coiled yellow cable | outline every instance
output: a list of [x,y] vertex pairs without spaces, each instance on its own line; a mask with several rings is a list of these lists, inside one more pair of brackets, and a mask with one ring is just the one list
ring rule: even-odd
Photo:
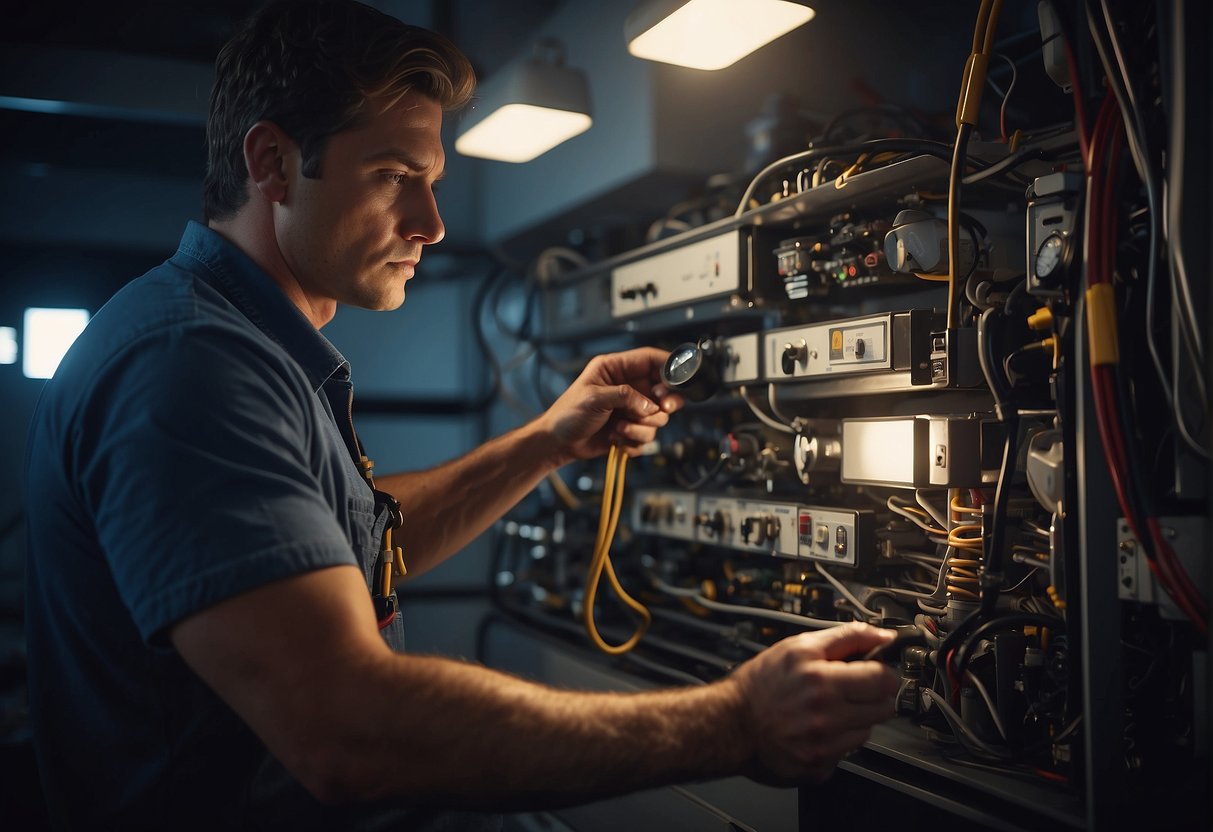
[[[618,581],[609,554],[618,524],[622,504],[627,456],[618,446],[612,446],[607,457],[606,472],[597,539],[588,572],[583,607],[583,620],[590,639],[599,650],[610,655],[621,655],[635,647],[651,623],[651,615],[647,608],[628,594]],[[604,570],[617,596],[642,619],[638,628],[628,640],[618,645],[609,645],[598,632],[594,618],[594,608],[598,587]]]

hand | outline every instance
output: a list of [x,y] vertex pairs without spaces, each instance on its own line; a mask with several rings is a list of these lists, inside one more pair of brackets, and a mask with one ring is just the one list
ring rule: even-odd
[[894,715],[898,678],[890,668],[876,661],[843,662],[844,658],[867,651],[892,640],[893,632],[857,623],[786,638],[736,669],[729,679],[738,685],[742,697],[743,725],[754,741],[756,771],[747,772],[759,780],[787,785],[807,780],[819,783],[829,777],[838,761],[867,742],[871,726]]
[[589,459],[604,454],[613,443],[622,446],[630,456],[638,455],[640,447],[654,439],[657,430],[668,422],[669,415],[684,405],[682,397],[669,391],[660,381],[660,370],[668,355],[666,351],[653,348],[638,348],[626,352],[601,355],[592,359],[580,375],[541,418],[557,446],[558,464],[578,459]]

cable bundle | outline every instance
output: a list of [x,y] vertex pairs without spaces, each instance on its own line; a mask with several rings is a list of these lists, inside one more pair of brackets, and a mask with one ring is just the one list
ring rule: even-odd
[[[610,655],[622,655],[635,647],[651,623],[651,615],[648,609],[629,595],[619,583],[610,558],[610,549],[618,524],[623,497],[627,456],[618,446],[612,446],[607,456],[606,471],[597,539],[587,576],[583,610],[583,619],[588,636],[598,649]],[[600,636],[594,618],[594,609],[598,586],[604,571],[617,596],[631,609],[640,616],[641,621],[633,635],[622,644],[610,645]]]
[[1109,92],[1098,115],[1090,142],[1088,165],[1089,193],[1086,309],[1090,352],[1090,373],[1094,404],[1103,450],[1119,506],[1134,535],[1145,552],[1152,573],[1202,634],[1206,634],[1207,605],[1162,534],[1156,515],[1134,472],[1137,463],[1124,437],[1129,432],[1123,423],[1126,413],[1119,404],[1117,371],[1120,363],[1115,291],[1112,280],[1116,250],[1115,183],[1125,132],[1117,100]]

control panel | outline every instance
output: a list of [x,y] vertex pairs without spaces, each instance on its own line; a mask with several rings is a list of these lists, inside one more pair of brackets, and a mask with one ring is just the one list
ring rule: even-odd
[[792,502],[747,499],[718,495],[697,495],[673,489],[642,489],[633,496],[633,527],[635,532],[780,557],[807,559],[854,567],[869,561],[872,554],[871,511],[806,505]]
[[700,300],[737,293],[745,288],[743,262],[746,241],[741,231],[735,229],[615,267],[611,273],[611,315],[618,319],[651,310],[692,303]]

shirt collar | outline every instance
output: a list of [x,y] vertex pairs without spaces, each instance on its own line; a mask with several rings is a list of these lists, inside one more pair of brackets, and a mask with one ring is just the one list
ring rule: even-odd
[[316,393],[332,377],[348,381],[350,376],[349,363],[288,298],[268,274],[237,246],[215,231],[195,221],[189,221],[174,259],[187,258],[202,265],[213,276],[216,287],[255,325],[268,337],[277,343],[300,365]]

